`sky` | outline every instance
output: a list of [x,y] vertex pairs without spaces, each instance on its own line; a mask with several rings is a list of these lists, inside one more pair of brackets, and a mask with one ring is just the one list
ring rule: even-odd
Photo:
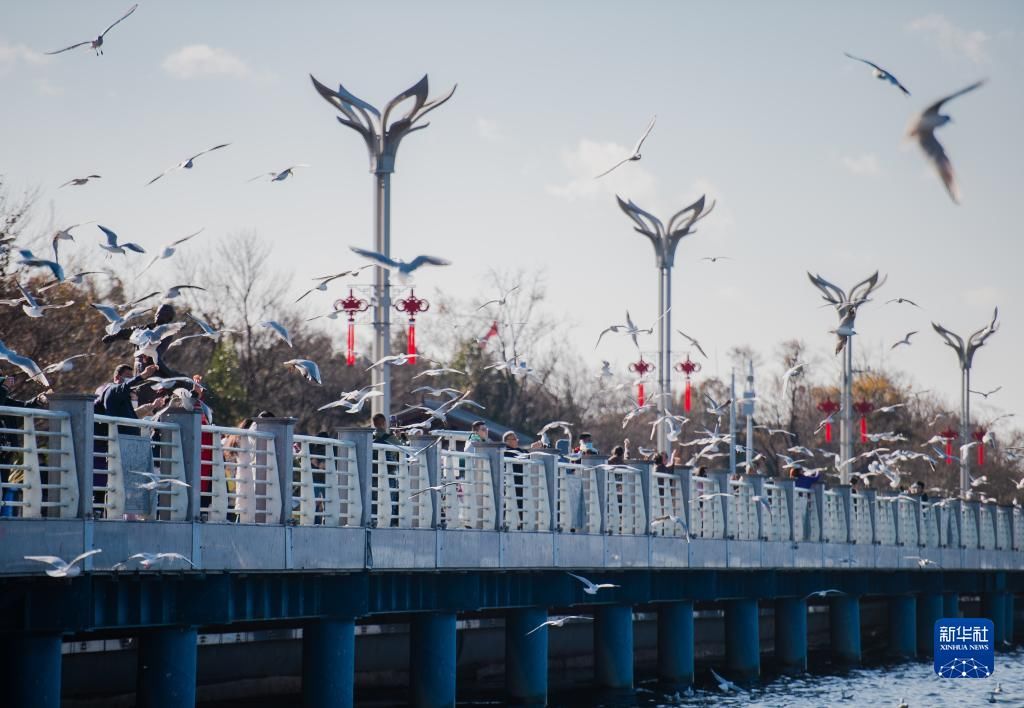
[[[14,189],[39,188],[42,209],[63,225],[96,219],[150,249],[204,227],[188,249],[202,253],[204,240],[251,228],[273,243],[275,264],[292,274],[298,294],[321,272],[358,265],[348,246],[373,247],[373,186],[363,142],[312,89],[308,76],[346,88],[378,107],[428,73],[432,97],[459,84],[453,99],[430,115],[431,126],[402,142],[392,183],[392,255],[409,260],[420,252],[446,257],[454,264],[417,275],[417,295],[471,299],[493,291],[490,269],[542,271],[546,282],[545,310],[559,322],[558,337],[598,371],[602,359],[621,372],[636,357],[626,337],[606,337],[594,351],[599,331],[630,314],[644,326],[658,315],[653,250],[614,203],[617,194],[665,219],[703,194],[718,202],[715,211],[677,249],[672,324],[699,339],[709,355],[702,373],[728,376],[730,347],[750,346],[762,354],[759,381],[779,372],[778,343],[797,337],[832,368],[834,310],[825,309],[805,273],[813,271],[846,288],[878,269],[889,279],[858,315],[854,351],[959,405],[959,373],[955,356],[931,329],[932,320],[964,334],[984,326],[999,305],[1001,327],[976,357],[972,381],[981,390],[1004,386],[998,394],[971,404],[982,418],[1013,411],[1024,385],[1014,353],[1024,349],[1024,262],[1017,217],[1023,179],[1024,5],[1014,2],[400,2],[389,3],[148,1],[107,36],[102,58],[84,48],[49,57],[41,53],[93,37],[128,8],[121,0],[40,1],[0,4],[0,135],[4,137],[0,169]],[[903,139],[909,119],[932,102],[984,77],[985,86],[944,106],[954,121],[937,132],[957,171],[963,203],[954,205],[917,146]],[[626,155],[654,114],[658,120],[638,160],[597,181],[593,177]],[[891,71],[910,89],[909,98],[842,53],[867,57]],[[226,141],[232,144],[147,187],[146,181],[196,152]],[[246,180],[297,163],[310,164],[285,183]],[[104,177],[85,186],[58,188],[66,179],[95,172]],[[339,287],[308,306],[312,315],[342,294]],[[82,227],[76,248],[92,248],[93,227]],[[923,308],[883,303],[895,297],[911,298]],[[431,335],[429,314],[421,318],[421,343]],[[913,329],[912,346],[888,348]],[[679,336],[673,343],[677,359],[689,351]],[[171,278],[171,264],[159,264],[156,275]]]

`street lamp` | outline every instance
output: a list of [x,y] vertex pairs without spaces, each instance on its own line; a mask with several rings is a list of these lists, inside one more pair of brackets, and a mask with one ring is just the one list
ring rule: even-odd
[[878,270],[874,274],[854,285],[847,296],[845,291],[818,275],[807,274],[811,283],[821,291],[824,300],[835,307],[839,320],[837,328],[833,331],[838,337],[836,355],[845,350],[843,367],[840,408],[840,446],[841,460],[839,472],[841,484],[849,484],[851,459],[853,458],[852,421],[852,385],[853,363],[851,337],[855,334],[854,327],[858,308],[868,301],[870,294],[884,283],[884,277],[880,281]]
[[[330,89],[310,75],[315,90],[343,115],[337,117],[338,122],[354,130],[364,138],[368,152],[371,172],[375,175],[375,250],[390,258],[390,177],[394,170],[397,150],[403,138],[410,133],[426,128],[429,124],[416,125],[426,114],[448,101],[455,91],[456,86],[440,99],[428,101],[429,79],[425,74],[420,81],[388,102],[382,114],[378,109],[349,92],[340,83],[337,90]],[[375,269],[374,330],[373,360],[377,361],[390,354],[390,293],[389,272],[379,266]],[[390,368],[386,365],[373,369],[372,384],[382,384],[382,396],[373,399],[372,412],[388,414],[390,410]],[[412,106],[402,117],[391,119],[392,113],[399,105],[411,98]]]
[[[616,197],[619,207],[636,224],[634,230],[648,238],[654,247],[659,274],[658,335],[658,375],[659,411],[662,416],[669,411],[671,358],[671,273],[678,241],[691,234],[696,223],[711,213],[716,203],[706,206],[704,194],[698,200],[678,212],[669,219],[667,227],[658,218],[629,201]],[[667,450],[667,433],[662,425],[658,428],[658,450]]]
[[[961,369],[961,396],[960,439],[966,442],[971,439],[970,428],[970,371],[975,353],[997,329],[998,308],[995,308],[992,319],[989,324],[971,334],[966,340],[935,322],[932,323],[933,328],[943,339],[945,343],[956,351]],[[969,455],[961,455],[960,466],[960,488],[963,495],[969,488],[969,472],[970,464]]]

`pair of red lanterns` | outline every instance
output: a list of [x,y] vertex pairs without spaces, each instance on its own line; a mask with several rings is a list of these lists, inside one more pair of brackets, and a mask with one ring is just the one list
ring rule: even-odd
[[[348,316],[346,347],[346,366],[353,366],[355,362],[355,321],[356,315],[367,310],[370,304],[367,300],[358,298],[354,295],[354,291],[350,289],[349,296],[334,302],[335,311],[344,311]],[[415,296],[414,291],[410,290],[408,297],[398,300],[394,306],[397,311],[407,314],[409,318],[407,338],[407,349],[408,363],[415,364],[417,359],[415,319],[418,314],[425,312],[429,309],[429,302]]]
[[[690,412],[692,405],[691,375],[701,370],[701,365],[691,360],[687,354],[686,360],[675,365],[674,369],[685,374],[684,407],[684,412]],[[637,384],[637,406],[643,407],[646,401],[644,377],[656,368],[653,364],[644,360],[642,356],[640,360],[629,365],[629,371],[641,377]]]
[[[832,417],[840,410],[841,406],[830,398],[827,398],[817,405],[817,409],[827,417],[824,422],[825,442],[832,442],[833,434],[833,430]],[[874,406],[869,402],[863,400],[853,404],[854,410],[860,414],[859,424],[860,440],[861,444],[869,441],[868,425],[866,416],[874,410]]]
[[[953,454],[953,441],[959,437],[958,432],[950,427],[943,431],[939,434],[944,439],[945,459],[946,464],[952,464]],[[971,434],[971,437],[978,442],[977,449],[976,458],[978,466],[983,466],[985,462],[985,447],[984,440],[987,430],[980,428]]]

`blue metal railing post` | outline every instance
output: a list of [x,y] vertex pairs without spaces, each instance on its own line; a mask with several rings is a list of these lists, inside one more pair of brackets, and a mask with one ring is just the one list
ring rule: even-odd
[[684,468],[676,472],[681,488],[684,511],[683,514],[685,519],[687,532],[690,533],[691,525],[691,486],[692,468]]
[[919,658],[932,657],[934,648],[933,640],[934,636],[934,626],[936,621],[942,618],[943,608],[943,596],[939,593],[928,592],[919,594],[917,598],[917,618],[916,623],[917,627],[917,653]]
[[752,682],[758,680],[760,673],[760,619],[757,599],[737,599],[726,602],[725,611],[726,663],[732,678],[738,682]]
[[197,633],[194,628],[172,627],[144,631],[139,637],[136,701],[138,708],[194,708],[196,701]]
[[632,607],[628,605],[603,605],[596,608],[594,614],[593,642],[594,646],[594,680],[599,687],[616,691],[632,690],[633,684],[633,634]]
[[548,618],[547,609],[532,607],[507,610],[505,617],[505,675],[506,689],[510,704],[518,706],[547,706],[548,676],[548,626],[541,626]]
[[645,514],[645,535],[652,535],[651,522],[653,517],[652,512],[652,481],[655,468],[655,463],[629,463],[629,466],[634,467],[640,470],[640,475],[642,496]]
[[419,613],[413,616],[410,626],[410,669],[411,703],[418,708],[454,708],[456,699],[456,614],[447,612],[433,613]]
[[354,696],[355,641],[354,622],[350,619],[315,619],[303,626],[302,659],[302,686],[303,704],[305,708],[350,708],[353,704]]
[[661,604],[657,606],[658,627],[657,632],[657,659],[659,679],[669,685],[672,690],[685,689],[693,685],[694,679],[694,621],[692,601],[680,601]]
[[888,601],[888,617],[889,639],[888,653],[890,657],[897,659],[915,659],[917,652],[917,616],[916,599],[913,595],[891,596]]
[[93,514],[93,471],[94,457],[94,394],[54,393],[47,395],[48,410],[68,413],[70,419],[79,495],[78,502],[77,518],[91,518]]
[[58,708],[61,704],[61,688],[62,640],[60,634],[24,634],[4,635],[0,648],[0,690],[4,706]]
[[776,599],[774,608],[775,661],[780,671],[785,674],[803,674],[807,667],[807,604],[804,598],[787,597]]
[[829,615],[832,656],[835,662],[847,666],[859,666],[861,659],[860,598],[852,595],[831,597]]

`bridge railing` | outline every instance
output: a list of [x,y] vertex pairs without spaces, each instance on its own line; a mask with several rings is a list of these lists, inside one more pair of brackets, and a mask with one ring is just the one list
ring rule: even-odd
[[1024,550],[1024,510],[1016,506],[1012,508],[1011,520],[1012,522],[1012,534],[1013,544],[1012,546],[1014,550]]
[[718,494],[723,492],[717,479],[707,477],[691,476],[690,481],[690,504],[691,532],[695,537],[709,539],[722,539],[726,537],[725,509],[727,508],[725,500],[729,498],[720,496],[708,498],[708,495]]
[[852,540],[859,545],[870,545],[874,542],[873,533],[872,494],[851,493],[851,504]]
[[301,435],[293,435],[293,463],[292,518],[295,523],[302,525],[359,526],[361,522],[362,506],[359,484],[356,447],[353,443],[336,439]]
[[92,510],[93,516],[100,519],[145,518],[157,520],[184,520],[187,514],[188,498],[180,427],[176,424],[99,415],[94,417]]
[[[410,454],[406,449],[393,445],[373,443],[371,453],[371,525],[383,528],[428,528],[432,526],[433,501],[427,465],[424,453]],[[452,469],[449,481],[456,479],[456,471]],[[458,507],[449,505],[448,509],[454,510]]]
[[440,471],[438,483],[446,485],[437,494],[442,524],[447,528],[484,530],[495,528],[496,512],[490,461],[485,455],[445,450],[440,452]]
[[789,496],[785,487],[769,482],[764,483],[762,492],[767,500],[768,507],[767,512],[762,515],[763,539],[771,541],[789,541],[792,537],[792,529],[790,523]]
[[813,490],[796,487],[794,491],[794,506],[793,521],[794,527],[793,532],[795,542],[818,542],[821,538],[821,526],[817,503]]
[[277,524],[281,522],[282,493],[277,463],[277,441],[272,433],[250,429],[205,425],[201,428],[200,457],[200,506],[203,517],[210,522],[235,522],[249,524]]
[[502,462],[502,500],[503,504],[502,527],[511,531],[528,531],[532,532],[547,531],[551,528],[551,514],[547,476],[547,468],[542,459],[527,457],[503,457]]
[[67,413],[16,407],[0,407],[0,516],[30,518],[74,518],[78,513],[79,495],[74,448],[71,431],[70,417]]
[[843,543],[847,541],[847,524],[845,502],[844,498],[835,489],[823,490],[823,520],[824,542]]
[[644,500],[644,486],[641,475],[647,474],[647,470],[627,465],[614,465],[599,470],[599,483],[603,481],[603,496],[604,502],[603,513],[605,521],[603,527],[605,533],[623,535],[641,535],[646,533],[648,524]]
[[576,463],[558,462],[555,470],[556,486],[556,528],[564,532],[601,533],[601,509],[596,468]]
[[732,497],[724,497],[728,502],[728,536],[737,540],[756,540],[760,533],[757,510],[757,502],[752,498],[756,496],[754,487],[746,477],[728,480],[728,492]]
[[[685,537],[689,528],[687,502],[683,477],[675,472],[658,472],[653,466],[650,473],[650,520],[648,525],[653,535],[669,537]],[[673,517],[682,520],[682,524],[675,522],[669,522],[653,524],[654,519]]]

